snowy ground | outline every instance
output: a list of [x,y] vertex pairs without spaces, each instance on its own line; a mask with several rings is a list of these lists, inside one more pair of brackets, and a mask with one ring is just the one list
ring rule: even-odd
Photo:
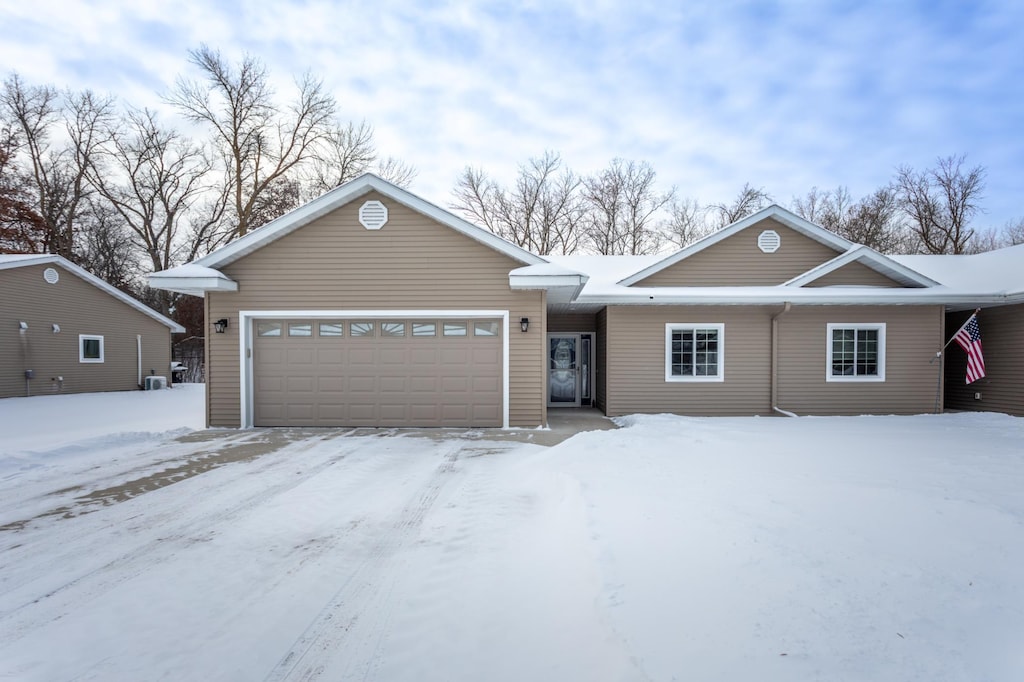
[[693,419],[663,416],[628,417],[619,431],[583,433],[554,448],[494,441],[480,431],[417,438],[385,431],[202,431],[201,386],[167,391],[0,400],[0,680],[1021,680],[1024,673],[1024,420],[997,415],[773,419]]

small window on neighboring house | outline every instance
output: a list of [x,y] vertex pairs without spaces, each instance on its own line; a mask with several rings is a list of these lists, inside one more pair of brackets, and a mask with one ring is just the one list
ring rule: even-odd
[[381,335],[387,337],[405,337],[405,322],[381,322]]
[[827,381],[884,381],[885,373],[885,324],[827,324],[828,350],[828,358]]
[[343,323],[339,321],[334,322],[319,322],[319,336],[324,337],[338,337],[343,336]]
[[282,324],[279,322],[257,322],[257,335],[260,337],[280,337],[282,334]]
[[312,323],[306,322],[302,322],[300,323],[288,323],[288,335],[291,337],[312,337]]
[[665,380],[670,382],[699,381],[707,382],[724,380],[724,324],[666,324]]
[[104,363],[104,337],[100,335],[79,335],[80,363]]
[[412,335],[415,337],[432,337],[436,335],[436,323],[431,322],[412,323]]
[[444,336],[467,336],[467,324],[464,322],[445,322],[443,325],[443,332]]
[[372,337],[374,334],[374,323],[371,321],[363,321],[359,322],[350,322],[350,336],[355,337]]

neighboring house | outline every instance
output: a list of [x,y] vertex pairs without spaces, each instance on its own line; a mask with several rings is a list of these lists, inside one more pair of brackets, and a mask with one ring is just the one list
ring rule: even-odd
[[[945,379],[945,407],[953,410],[996,411],[1024,417],[1024,244],[980,254],[951,256],[898,256],[897,260],[962,291],[974,293],[966,303],[949,306],[946,320],[947,340],[961,327],[977,307],[981,308],[978,318],[986,367],[986,376],[970,384],[966,383],[966,353],[954,342],[944,352]],[[999,299],[992,301],[993,293]]]
[[293,425],[537,427],[546,424],[548,407],[596,405],[608,415],[666,412],[697,415],[916,413],[934,411],[938,368],[929,362],[944,341],[946,305],[967,301],[959,292],[867,247],[854,244],[774,205],[668,257],[539,257],[379,178],[365,174],[193,263],[151,275],[152,287],[205,296],[208,329],[220,325],[222,333],[207,334],[208,424],[229,427]]
[[180,326],[62,257],[50,254],[0,255],[0,397],[125,390],[140,388],[146,375],[169,376],[171,333],[185,331]]

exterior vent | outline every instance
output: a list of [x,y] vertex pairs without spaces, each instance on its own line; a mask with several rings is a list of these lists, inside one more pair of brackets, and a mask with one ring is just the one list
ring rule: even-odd
[[165,376],[145,376],[144,389],[147,390],[158,390],[167,388],[167,380]]
[[365,202],[360,208],[359,213],[359,221],[367,230],[379,230],[388,222],[388,209],[379,201],[373,200]]
[[54,268],[46,268],[43,273],[44,280],[50,284],[56,284],[59,280],[59,275],[58,271]]
[[780,248],[781,242],[779,234],[773,230],[764,230],[759,236],[757,242],[758,246],[763,253],[774,253]]

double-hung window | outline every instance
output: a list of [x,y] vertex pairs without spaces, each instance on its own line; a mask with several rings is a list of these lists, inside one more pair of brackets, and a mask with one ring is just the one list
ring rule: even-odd
[[681,381],[724,381],[724,324],[681,324],[670,323],[666,325],[665,354],[665,380],[670,382]]
[[860,324],[827,324],[828,352],[827,381],[885,381],[885,324]]

